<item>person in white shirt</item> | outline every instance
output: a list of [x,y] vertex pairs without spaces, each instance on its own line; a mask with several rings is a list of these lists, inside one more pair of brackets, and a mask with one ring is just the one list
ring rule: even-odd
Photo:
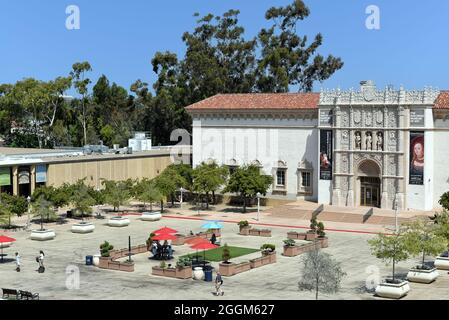
[[15,254],[16,267],[16,271],[19,272],[20,272],[21,263],[20,260],[21,258],[19,254],[18,253],[17,251]]

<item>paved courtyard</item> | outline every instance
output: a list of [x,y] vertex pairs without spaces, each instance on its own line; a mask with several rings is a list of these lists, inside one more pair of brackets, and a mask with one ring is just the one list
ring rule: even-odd
[[[301,257],[288,258],[281,255],[283,241],[287,232],[294,229],[290,227],[269,227],[273,234],[272,238],[248,237],[238,235],[238,226],[233,222],[224,222],[222,233],[222,243],[251,248],[258,248],[265,243],[275,243],[278,252],[277,263],[256,269],[231,277],[224,278],[225,297],[216,297],[212,295],[214,289],[212,283],[202,281],[170,279],[151,275],[151,267],[160,263],[148,259],[149,253],[133,256],[136,264],[134,273],[105,270],[85,265],[85,256],[97,254],[99,245],[106,240],[118,248],[126,248],[128,244],[128,235],[132,236],[132,245],[143,244],[151,231],[166,226],[176,229],[181,233],[199,232],[202,221],[191,212],[188,218],[186,211],[170,210],[165,218],[157,222],[148,222],[140,221],[137,216],[130,216],[131,225],[123,228],[113,228],[106,225],[107,220],[92,219],[96,226],[95,232],[87,235],[74,234],[70,232],[71,221],[62,225],[52,225],[58,235],[54,241],[38,242],[29,239],[29,232],[23,231],[3,233],[18,240],[13,246],[5,250],[10,259],[17,250],[22,257],[22,271],[17,274],[13,260],[0,265],[0,287],[39,292],[42,299],[113,299],[117,300],[136,299],[154,300],[165,299],[181,300],[186,299],[200,300],[209,299],[314,299],[314,293],[298,291],[297,284],[300,274]],[[365,290],[365,282],[370,276],[366,269],[374,270],[378,268],[381,276],[389,276],[392,269],[371,256],[367,242],[374,234],[328,231],[330,247],[324,250],[342,263],[342,268],[347,274],[342,283],[342,288],[339,293],[331,296],[321,295],[321,299],[375,299],[372,293]],[[440,270],[441,277],[431,285],[411,283],[411,293],[404,299],[447,299],[449,295],[449,274]],[[68,289],[66,283],[70,277],[65,273],[68,266],[80,268],[80,289]],[[44,250],[46,257],[46,273],[37,274],[37,264],[35,260],[39,250]],[[254,212],[248,215],[234,214],[217,215],[217,219],[249,220],[253,222]],[[408,261],[398,265],[398,273],[404,275],[416,261]],[[187,246],[176,246],[175,257],[194,251]],[[260,252],[233,259],[234,262],[244,261],[260,255]],[[292,225],[296,220],[276,218],[276,224]],[[273,221],[265,216],[261,221],[268,224]],[[351,224],[354,230],[363,226],[356,224]],[[215,216],[209,213],[204,219],[210,219]]]

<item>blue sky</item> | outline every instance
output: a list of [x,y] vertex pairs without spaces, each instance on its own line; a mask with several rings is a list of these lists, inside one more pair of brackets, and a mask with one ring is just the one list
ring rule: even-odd
[[[114,1],[108,0],[13,0],[0,0],[0,83],[14,82],[25,77],[33,77],[45,80],[68,74],[74,62],[88,60],[94,68],[91,77],[94,81],[104,73],[109,79],[127,88],[138,78],[152,84],[155,79],[150,63],[155,52],[169,50],[182,55],[185,49],[181,39],[183,32],[195,28],[194,12],[221,14],[231,8],[241,10],[240,22],[245,26],[247,36],[255,36],[258,30],[267,25],[263,15],[268,7],[289,4],[290,0],[174,0],[169,1],[141,0]],[[408,89],[422,88],[427,85],[449,89],[448,33],[449,29],[449,1],[441,0],[414,1],[408,0],[338,0],[305,0],[311,11],[311,16],[298,25],[298,33],[312,36],[321,31],[324,37],[324,43],[319,52],[325,54],[331,53],[342,58],[345,63],[344,68],[322,84],[317,83],[315,89],[340,87],[345,88],[358,87],[360,80],[373,79],[379,87],[391,84],[398,88],[402,83]],[[65,29],[66,7],[72,4],[78,5],[81,13],[81,30],[69,30]],[[381,30],[368,30],[365,26],[365,8],[372,3],[380,8]]]

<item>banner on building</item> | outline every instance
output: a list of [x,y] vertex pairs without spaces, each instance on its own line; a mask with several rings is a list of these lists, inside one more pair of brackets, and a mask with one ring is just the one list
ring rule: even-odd
[[47,166],[45,165],[37,165],[36,168],[36,183],[46,183],[47,181]]
[[10,186],[11,184],[11,169],[8,167],[3,167],[1,168],[0,169],[0,186]]
[[410,168],[409,183],[412,185],[424,185],[424,167],[425,163],[424,158],[424,146],[425,148],[424,139],[424,132],[410,132]]
[[27,169],[20,169],[19,167],[18,180],[19,185],[24,184],[29,184],[30,182],[30,171]]
[[332,156],[333,144],[332,142],[333,134],[332,130],[320,130],[320,180],[332,180]]

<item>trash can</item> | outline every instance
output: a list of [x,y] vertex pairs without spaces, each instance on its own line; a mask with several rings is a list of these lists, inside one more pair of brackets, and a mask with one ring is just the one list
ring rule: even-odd
[[209,266],[206,266],[204,269],[204,273],[205,275],[204,280],[208,282],[212,282],[213,280],[213,268]]
[[86,265],[93,265],[93,257],[92,255],[88,255],[87,257],[86,255]]

